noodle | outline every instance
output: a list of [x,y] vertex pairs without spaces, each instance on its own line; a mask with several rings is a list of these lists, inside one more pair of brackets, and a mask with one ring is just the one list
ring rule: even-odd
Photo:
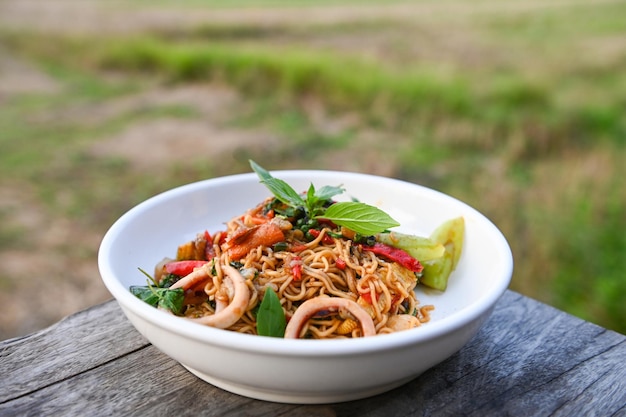
[[[322,225],[309,242],[302,230],[293,228],[291,223],[264,210],[271,198],[256,207],[226,223],[226,231],[216,233],[204,242],[207,264],[203,267],[207,274],[201,282],[185,289],[185,304],[182,315],[194,320],[226,313],[227,307],[235,297],[235,287],[240,275],[248,294],[239,297],[243,307],[227,330],[257,335],[257,313],[268,287],[276,293],[288,322],[293,317],[297,309],[306,302],[324,297],[349,300],[347,305],[360,307],[371,320],[376,334],[383,334],[418,326],[430,319],[431,306],[420,306],[414,291],[418,281],[414,273],[397,263],[362,248],[361,244],[340,234],[336,227]],[[330,307],[313,313],[298,329],[296,337],[315,338],[346,338],[363,336],[365,326],[355,317],[354,310]],[[260,226],[271,224],[279,229],[285,239],[278,246],[276,242],[257,243],[266,239],[266,235],[254,235]],[[233,260],[233,253],[241,253],[241,247],[252,241],[256,242],[242,257]],[[163,270],[157,270],[157,276],[163,276]],[[229,314],[238,309],[229,307]],[[200,235],[194,242],[202,241]]]

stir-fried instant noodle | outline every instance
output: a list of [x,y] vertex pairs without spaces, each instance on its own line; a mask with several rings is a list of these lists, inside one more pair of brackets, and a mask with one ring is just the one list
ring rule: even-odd
[[323,187],[316,191],[312,185],[306,193],[299,194],[253,162],[252,167],[274,195],[227,222],[224,230],[200,232],[194,240],[179,245],[176,259],[165,259],[156,266],[153,281],[148,287],[131,287],[132,293],[152,304],[199,323],[238,332],[288,338],[343,338],[370,336],[414,328],[428,321],[433,305],[420,305],[414,290],[421,280],[437,284],[429,286],[442,289],[459,259],[463,234],[462,217],[446,223],[437,229],[436,239],[411,236],[388,231],[398,223],[378,208],[355,202],[339,203],[331,199],[344,190],[339,187]]

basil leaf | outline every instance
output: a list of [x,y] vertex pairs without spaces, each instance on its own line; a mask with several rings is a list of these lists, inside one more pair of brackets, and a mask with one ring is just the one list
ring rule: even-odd
[[147,286],[130,286],[130,292],[143,301],[154,307],[159,307],[171,311],[173,314],[180,315],[182,312],[184,300],[184,290],[181,288],[176,289],[160,288],[149,285]]
[[265,180],[273,178],[271,174],[255,162],[251,160],[249,160],[251,167],[258,176],[262,181]]
[[330,199],[336,195],[342,194],[345,190],[340,186],[323,186],[323,187],[316,191],[315,196],[316,196],[318,200],[326,200]]
[[313,183],[310,183],[306,196],[306,202],[309,207],[311,207],[312,203],[314,204],[317,200],[315,187],[314,187]]
[[284,181],[273,177],[269,172],[250,159],[250,164],[252,168],[256,173],[262,183],[271,191],[274,196],[284,203],[294,207],[305,206],[305,201],[291,186]]
[[321,218],[329,220],[338,225],[343,226],[357,233],[364,235],[373,235],[381,232],[389,228],[399,226],[399,223],[383,211],[373,206],[358,202],[339,202],[330,206],[323,215],[316,216],[316,218]]
[[290,205],[294,207],[305,206],[305,202],[303,198],[284,181],[276,178],[269,178],[261,180],[261,181],[272,193],[274,196],[284,203]]
[[176,289],[162,289],[163,293],[159,302],[158,306],[165,309],[170,310],[173,314],[178,315],[182,314],[184,299],[184,291],[181,287]]
[[154,289],[148,286],[130,286],[129,291],[134,295],[143,301],[154,307],[157,307],[159,299],[158,295]]
[[284,337],[284,334],[286,326],[286,318],[279,299],[277,295],[271,287],[267,287],[262,301],[257,314],[257,332],[259,335],[273,337]]
[[322,214],[325,210],[326,205],[330,202],[332,197],[345,191],[341,187],[325,186],[316,191],[311,183],[307,196],[306,205],[307,203],[308,215],[311,217]]

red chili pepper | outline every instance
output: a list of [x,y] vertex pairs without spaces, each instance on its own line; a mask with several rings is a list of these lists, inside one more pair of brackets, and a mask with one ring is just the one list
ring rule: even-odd
[[204,234],[204,238],[206,242],[205,251],[205,259],[210,260],[215,257],[215,252],[213,246],[213,239],[208,231],[205,230]]
[[[368,293],[361,293],[359,294],[364,300],[370,304],[372,304],[372,299],[371,292],[366,292]],[[402,298],[401,294],[397,294],[393,296],[391,303],[392,306],[398,303]]]
[[[333,244],[334,242],[333,238],[327,234],[324,234],[322,241],[323,244]],[[315,238],[317,238],[321,233],[321,231],[316,229],[309,229],[309,233]]]
[[186,260],[184,261],[176,261],[165,264],[165,269],[167,273],[179,276],[185,276],[191,273],[194,269],[202,266],[208,263],[207,261]]
[[300,281],[302,278],[302,259],[298,256],[294,256],[290,262],[289,266],[290,265],[294,281]]
[[402,295],[400,294],[395,294],[392,299],[391,304],[393,306],[397,304],[402,298]]
[[346,266],[347,266],[346,261],[341,258],[337,258],[335,262],[336,265],[338,269],[343,270],[345,270]]
[[307,246],[303,244],[294,244],[289,247],[289,250],[294,253],[300,252],[308,248],[307,247]]
[[225,243],[228,236],[228,235],[226,232],[220,231],[216,233],[219,234],[218,241],[218,243],[220,246],[224,244]]
[[373,246],[361,245],[362,249],[369,251],[395,262],[396,262],[413,272],[422,272],[423,267],[418,260],[414,258],[405,251],[379,242],[376,242]]

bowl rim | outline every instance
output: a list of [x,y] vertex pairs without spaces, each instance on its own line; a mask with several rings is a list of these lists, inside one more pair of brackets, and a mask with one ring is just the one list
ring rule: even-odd
[[135,297],[116,277],[108,261],[108,257],[115,239],[135,216],[150,207],[183,194],[192,193],[219,183],[231,183],[259,178],[253,172],[211,178],[186,184],[161,192],[135,205],[116,220],[103,236],[98,252],[98,266],[103,283],[120,305],[126,314],[130,312],[146,321],[167,331],[196,341],[239,351],[252,351],[269,355],[311,357],[320,357],[362,354],[423,343],[454,331],[478,319],[492,308],[509,286],[513,270],[513,256],[505,237],[492,221],[471,206],[447,194],[424,186],[399,179],[355,172],[327,170],[275,170],[270,172],[278,178],[291,177],[305,177],[313,179],[317,176],[338,176],[389,181],[400,185],[420,188],[422,192],[461,206],[469,213],[480,220],[496,241],[501,261],[500,279],[492,286],[483,292],[479,298],[467,306],[440,319],[416,329],[366,338],[320,340],[286,339],[244,334],[210,327],[195,323],[156,309]]

